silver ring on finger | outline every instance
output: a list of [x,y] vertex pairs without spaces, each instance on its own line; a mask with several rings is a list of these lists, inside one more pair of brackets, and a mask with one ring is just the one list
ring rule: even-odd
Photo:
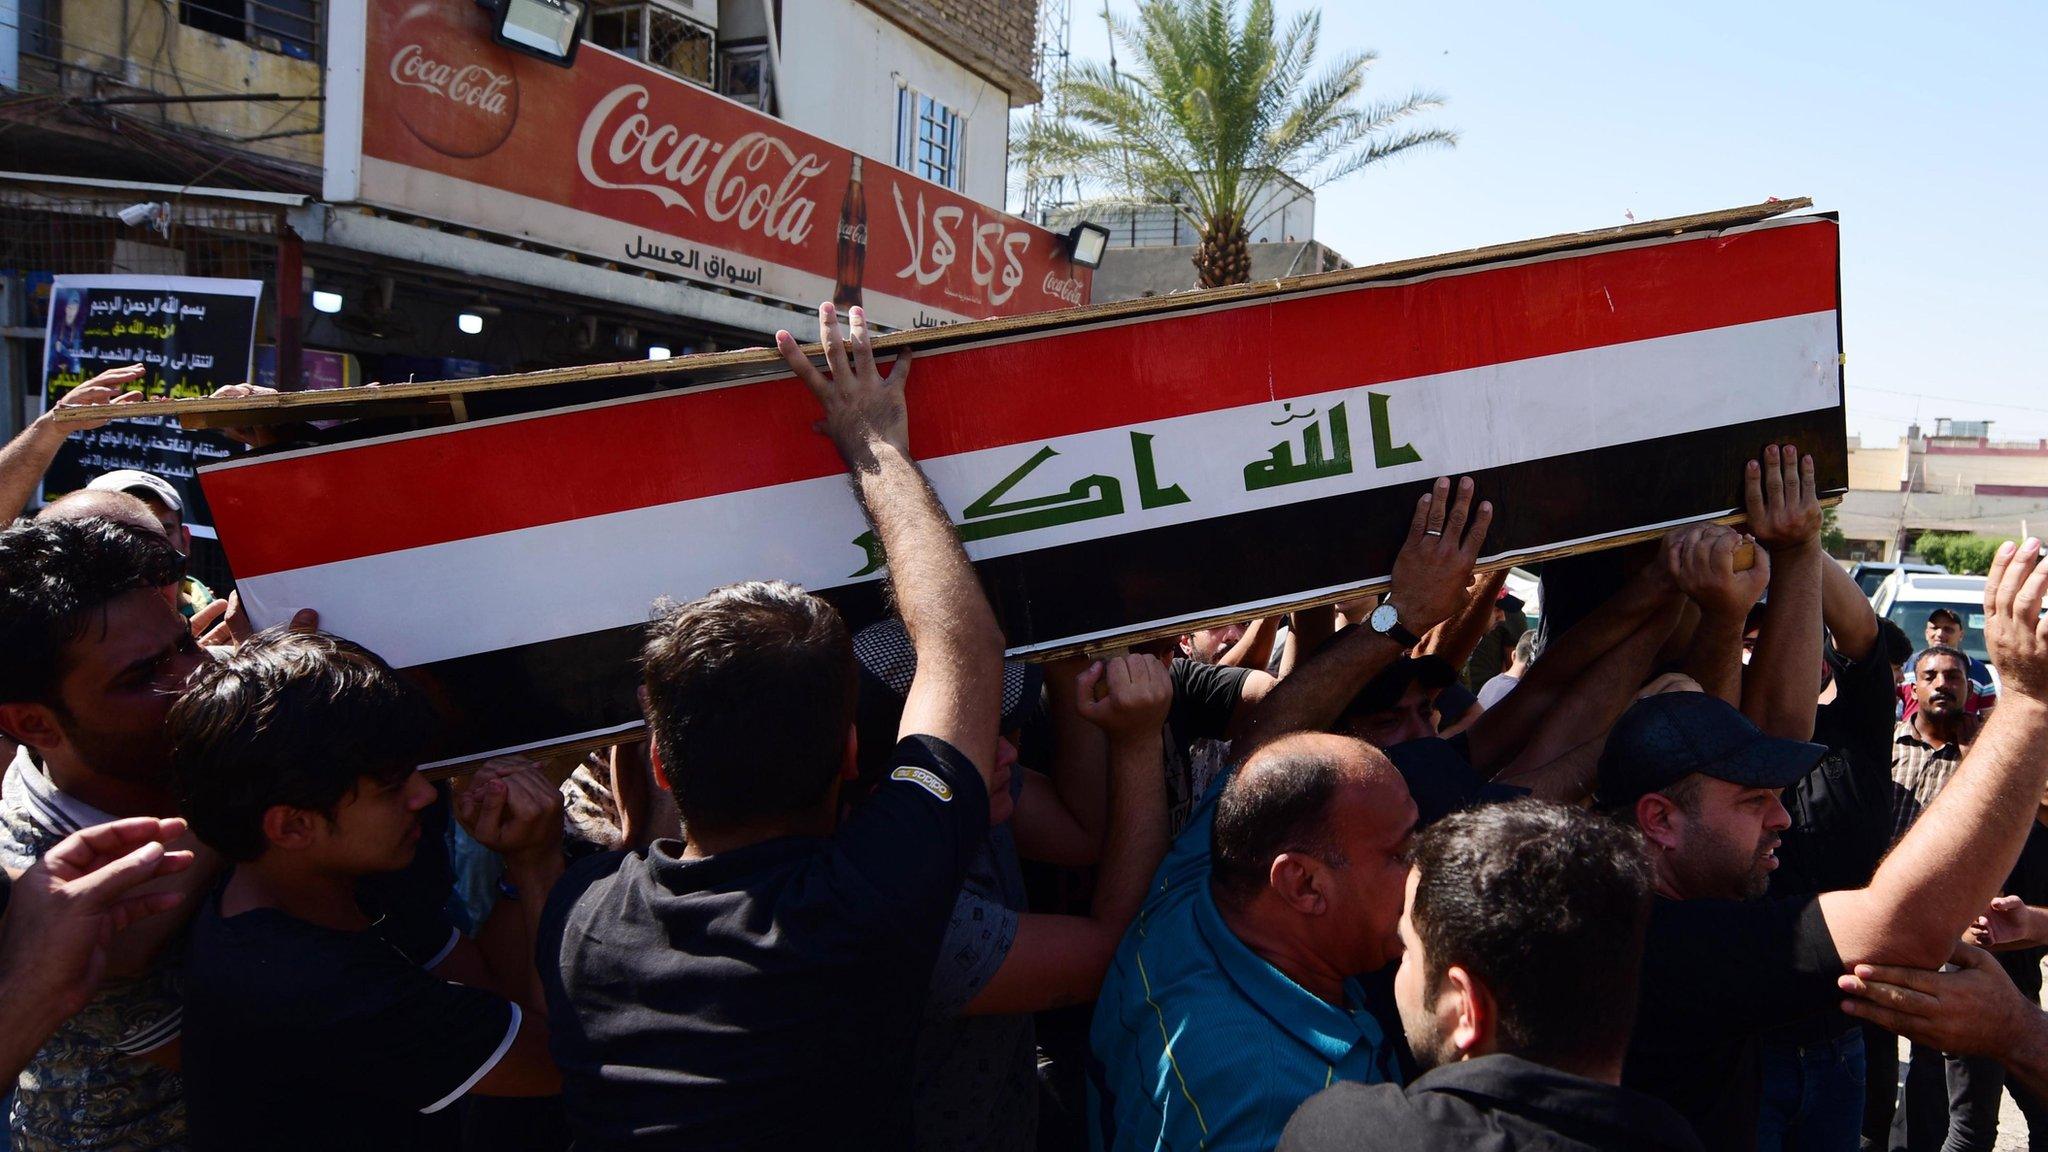
[[1440,529],[1426,529],[1424,535],[1432,537],[1441,537],[1445,535],[1444,531]]

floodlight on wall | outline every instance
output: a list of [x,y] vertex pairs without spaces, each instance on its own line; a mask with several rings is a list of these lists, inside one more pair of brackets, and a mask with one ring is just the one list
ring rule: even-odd
[[314,290],[311,295],[312,307],[318,312],[325,314],[337,314],[342,311],[344,304],[344,296],[339,292],[323,290]]
[[673,354],[672,349],[666,345],[656,344],[650,344],[645,350],[647,359],[653,361],[663,361],[671,358]]
[[521,52],[563,67],[572,66],[585,29],[587,5],[581,0],[494,0],[492,23],[493,37],[496,42]]
[[460,331],[468,335],[479,335],[484,329],[484,317],[475,311],[462,311],[457,318],[457,325]]
[[1106,226],[1084,221],[1075,225],[1067,235],[1072,262],[1081,267],[1092,269],[1099,268],[1111,233]]

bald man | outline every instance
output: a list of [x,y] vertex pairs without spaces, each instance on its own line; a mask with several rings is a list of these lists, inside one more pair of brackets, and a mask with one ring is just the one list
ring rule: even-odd
[[1399,925],[1407,867],[1404,854],[1418,811],[1402,778],[1382,752],[1354,737],[1308,732],[1279,738],[1255,752],[1176,840],[1136,925],[1124,940],[1101,992],[1090,1036],[1096,1062],[1089,1098],[1097,1148],[1270,1149],[1301,1101],[1335,1081],[1400,1082],[1396,1049],[1357,976],[1381,969],[1400,956]]
[[40,510],[33,519],[40,521],[60,520],[74,521],[97,517],[139,528],[159,537],[168,537],[161,521],[144,501],[126,492],[81,489],[60,497]]
[[1370,620],[1346,629],[1258,704],[1237,747],[1244,763],[1210,787],[1162,864],[1137,920],[1126,933],[1098,999],[1091,1032],[1090,1115],[1094,1148],[1272,1149],[1291,1114],[1309,1096],[1339,1079],[1373,1083],[1399,1080],[1398,1015],[1383,981],[1370,1011],[1359,976],[1382,970],[1400,955],[1398,931],[1407,867],[1402,855],[1418,810],[1401,774],[1385,754],[1359,738],[1322,732],[1363,684],[1389,666],[1424,633],[1460,608],[1493,511],[1466,477],[1455,486],[1445,477],[1419,498],[1385,598]]

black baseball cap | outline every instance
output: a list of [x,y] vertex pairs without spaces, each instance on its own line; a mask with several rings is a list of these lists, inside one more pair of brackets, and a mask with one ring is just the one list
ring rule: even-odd
[[1400,656],[1364,686],[1345,709],[1342,715],[1347,718],[1381,711],[1397,706],[1412,682],[1418,682],[1431,691],[1441,690],[1457,680],[1457,671],[1441,657],[1430,655],[1412,657]]
[[1931,623],[1937,618],[1945,617],[1951,622],[1960,627],[1963,622],[1961,616],[1951,608],[1944,606],[1934,608],[1928,615],[1927,621]]
[[[861,630],[852,640],[859,675],[855,718],[858,735],[858,766],[863,780],[874,782],[893,762],[891,758],[908,691],[917,667],[916,651],[900,618],[888,618]],[[1043,674],[1036,665],[1004,659],[1001,726],[1005,733],[1025,726],[1039,711]]]
[[1676,691],[1651,696],[1635,703],[1612,728],[1599,762],[1595,798],[1599,808],[1628,807],[1644,795],[1663,790],[1695,772],[1747,787],[1787,788],[1817,766],[1827,750],[1824,745],[1768,736],[1732,705],[1704,692]]

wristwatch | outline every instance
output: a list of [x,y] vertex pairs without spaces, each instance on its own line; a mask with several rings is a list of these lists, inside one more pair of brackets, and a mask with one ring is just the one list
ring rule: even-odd
[[1383,602],[1374,609],[1368,620],[1369,627],[1375,632],[1392,638],[1405,649],[1414,647],[1420,641],[1418,637],[1401,624],[1396,610],[1392,604]]

